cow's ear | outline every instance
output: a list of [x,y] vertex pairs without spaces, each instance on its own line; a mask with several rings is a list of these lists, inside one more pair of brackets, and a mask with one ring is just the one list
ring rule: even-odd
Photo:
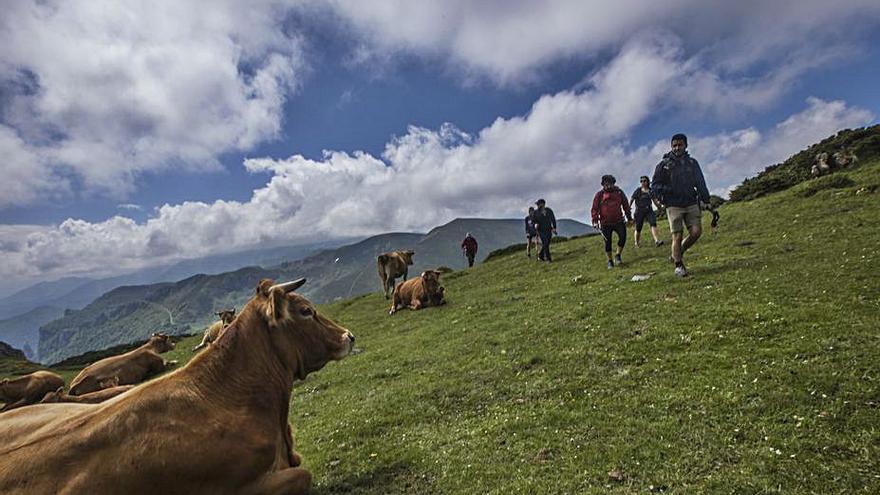
[[262,279],[256,286],[255,292],[257,296],[268,297],[269,293],[269,289],[274,285],[273,281],[269,279]]
[[4,386],[8,384],[9,380],[6,378],[5,378],[0,381],[0,386]]
[[275,288],[267,295],[266,310],[266,314],[267,318],[270,323],[276,323],[288,318],[287,307],[287,298],[283,289]]
[[427,277],[428,272],[426,271],[427,272],[422,272],[420,275],[420,276],[422,279],[426,279]]

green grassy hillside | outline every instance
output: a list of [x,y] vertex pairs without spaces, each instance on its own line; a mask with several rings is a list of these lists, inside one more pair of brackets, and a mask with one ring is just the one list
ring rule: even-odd
[[[880,163],[875,161],[845,174],[850,181],[819,179],[755,200],[724,205],[719,235],[706,235],[686,258],[692,277],[675,279],[665,248],[626,249],[623,267],[606,271],[599,237],[580,238],[555,245],[553,265],[539,264],[516,252],[446,277],[448,306],[387,316],[388,303],[376,293],[321,308],[356,334],[360,352],[311,376],[294,388],[291,413],[297,445],[314,477],[316,494],[622,493],[879,493],[880,489],[880,274],[878,267]],[[166,357],[185,361],[199,337],[189,337]],[[646,282],[629,281],[634,274],[653,274]]]

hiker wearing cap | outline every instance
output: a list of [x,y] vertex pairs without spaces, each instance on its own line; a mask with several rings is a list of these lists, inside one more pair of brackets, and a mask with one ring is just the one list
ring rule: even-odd
[[463,240],[461,244],[461,248],[463,253],[467,258],[468,262],[468,267],[473,267],[474,261],[478,248],[478,244],[475,238],[468,232]]
[[640,185],[631,195],[630,203],[635,206],[635,247],[640,248],[640,241],[641,231],[645,221],[649,224],[652,236],[654,240],[655,246],[661,246],[664,242],[658,238],[655,213],[653,209],[652,203],[659,207],[659,202],[653,197],[653,193],[650,186],[650,182],[647,176],[640,177]]
[[534,223],[542,244],[541,250],[538,255],[538,260],[543,261],[552,262],[552,258],[550,252],[550,243],[553,235],[557,233],[557,227],[556,220],[553,210],[546,206],[545,199],[540,199],[535,202],[537,207],[533,217]]
[[524,219],[525,225],[525,231],[527,239],[527,257],[531,258],[531,251],[533,244],[537,255],[539,248],[538,249],[539,240],[533,217],[534,217],[535,207],[529,207],[528,214]]
[[[687,137],[683,134],[676,134],[671,139],[671,151],[667,153],[656,167],[652,181],[654,194],[657,199],[666,209],[672,235],[672,260],[675,266],[674,274],[682,278],[688,274],[683,261],[683,255],[702,235],[700,202],[709,204],[709,194],[702,171],[697,161],[687,153]],[[688,231],[688,237],[683,239],[684,226]]]
[[[592,226],[600,230],[603,236],[608,268],[613,268],[615,263],[622,264],[621,255],[626,242],[626,224],[632,221],[630,207],[624,192],[617,186],[615,177],[611,175],[603,175],[601,179],[602,188],[598,191],[594,197],[591,210]],[[616,231],[618,239],[616,253],[612,262],[612,235]]]

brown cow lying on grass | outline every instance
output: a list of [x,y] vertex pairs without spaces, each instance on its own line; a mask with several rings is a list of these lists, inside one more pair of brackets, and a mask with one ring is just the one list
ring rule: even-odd
[[15,379],[3,379],[0,383],[0,402],[5,402],[0,412],[6,411],[38,402],[48,393],[64,386],[64,381],[62,377],[49,371],[37,371]]
[[379,276],[382,282],[383,293],[387,300],[394,285],[395,279],[402,276],[405,282],[408,274],[408,266],[413,264],[413,259],[414,251],[410,250],[403,250],[401,251],[394,251],[382,254],[377,257],[377,267]]
[[224,329],[234,320],[236,311],[235,308],[228,310],[223,310],[215,313],[220,319],[219,321],[215,322],[205,330],[201,343],[194,347],[191,351],[196,352],[214,342],[219,336],[222,330]]
[[397,284],[392,295],[392,303],[389,314],[393,315],[397,310],[406,307],[415,310],[429,306],[437,306],[445,304],[445,290],[440,284],[440,272],[435,270],[429,270],[424,272],[417,278]]
[[119,385],[137,384],[149,377],[165,371],[168,367],[174,365],[176,361],[166,362],[159,354],[173,349],[175,345],[166,334],[156,333],[151,336],[148,342],[138,348],[123,354],[102,359],[84,368],[71,382],[69,395],[80,395]]
[[57,390],[47,393],[39,403],[48,403],[68,402],[77,403],[87,403],[91,404],[103,402],[109,399],[128,391],[135,387],[135,385],[123,385],[121,386],[114,386],[97,391],[77,396],[66,394],[63,387],[59,387]]
[[55,493],[74,494],[254,494],[303,494],[311,485],[311,474],[298,466],[300,458],[294,451],[288,422],[291,391],[294,381],[322,368],[329,361],[342,359],[350,353],[355,339],[350,332],[318,313],[310,302],[292,291],[305,281],[274,285],[269,280],[261,281],[253,298],[214,344],[180,369],[100,404],[41,404],[0,415],[0,493],[11,495]]

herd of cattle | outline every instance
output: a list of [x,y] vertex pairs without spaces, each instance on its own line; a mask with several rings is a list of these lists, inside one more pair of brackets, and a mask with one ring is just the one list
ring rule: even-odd
[[[177,364],[160,356],[176,346],[167,335],[157,333],[135,350],[97,361],[80,371],[65,393],[63,377],[48,371],[39,371],[0,383],[0,493],[209,493],[304,494],[311,485],[311,473],[299,467],[302,458],[295,451],[288,416],[292,382],[322,368],[327,362],[344,358],[353,348],[354,336],[346,329],[319,314],[311,303],[293,291],[306,281],[302,279],[284,284],[260,281],[252,298],[237,316],[234,308],[215,313],[220,319],[207,328],[194,356],[184,367],[146,383],[141,383]],[[385,297],[392,300],[390,315],[403,308],[417,309],[446,303],[439,270],[428,270],[407,281],[407,272],[414,254],[413,250],[384,253],[376,259]]]
[[301,468],[288,421],[291,391],[294,381],[350,354],[355,340],[351,332],[320,314],[308,300],[294,292],[305,280],[277,284],[263,279],[239,314],[215,332],[215,340],[180,368],[144,383],[137,383],[171,365],[158,355],[175,347],[166,335],[155,334],[147,343],[131,352],[96,362],[81,371],[65,394],[61,377],[43,370],[18,379],[2,381],[0,400],[7,404],[0,416],[0,493],[7,494],[240,494],[302,494],[311,486],[311,473]]

